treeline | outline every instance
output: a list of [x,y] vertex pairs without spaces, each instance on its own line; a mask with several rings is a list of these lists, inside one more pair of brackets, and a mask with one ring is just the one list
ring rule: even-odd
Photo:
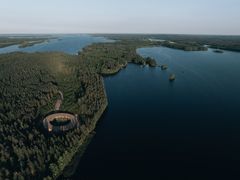
[[133,35],[131,34],[127,35],[105,34],[104,36],[112,39],[119,40],[130,40],[128,39],[136,40],[140,40],[157,39],[175,42],[179,44],[196,44],[199,46],[203,46],[207,45],[211,48],[213,48],[227,50],[240,52],[240,36],[236,36],[212,35],[175,35],[159,34],[149,35],[143,34]]
[[175,39],[176,39],[177,42],[193,42],[197,43],[201,45],[207,45],[211,48],[221,49],[225,50],[236,51],[240,52],[240,36],[224,36],[204,35],[206,36],[194,35],[188,36],[184,35],[186,36],[171,37]]
[[206,45],[207,45],[211,48],[227,50],[240,52],[240,36],[212,36],[208,35],[202,36],[198,35],[188,35],[190,36],[184,35],[180,36],[180,35],[178,36],[169,36],[168,39],[170,39],[180,43],[196,43],[203,46]]
[[162,46],[165,46],[170,48],[183,50],[186,51],[207,51],[208,49],[208,48],[203,46],[196,43],[180,43],[169,41],[164,41],[163,43],[162,41]]

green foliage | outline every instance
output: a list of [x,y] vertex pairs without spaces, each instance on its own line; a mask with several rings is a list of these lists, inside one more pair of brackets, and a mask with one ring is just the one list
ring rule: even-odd
[[[0,171],[2,179],[25,178],[33,179],[54,178],[58,177],[63,170],[70,162],[89,134],[95,127],[97,121],[101,116],[107,105],[107,100],[103,82],[102,74],[112,74],[117,72],[129,63],[145,64],[147,61],[136,53],[136,48],[146,46],[156,45],[149,41],[131,41],[117,41],[114,43],[104,43],[94,44],[84,49],[84,51],[77,56],[69,55],[62,53],[12,53],[0,55],[0,132],[1,136],[0,147],[0,161],[2,168]],[[46,133],[43,128],[42,121],[44,115],[52,111],[54,107],[54,103],[58,96],[59,89],[64,95],[64,100],[61,109],[79,115],[80,119],[80,127],[59,135]],[[151,63],[154,60],[150,59]]]
[[[106,97],[101,76],[96,73],[88,72],[85,67],[84,62],[79,57],[58,53],[34,53],[30,54],[24,53],[12,53],[8,54],[0,55],[0,121],[1,125],[0,130],[1,137],[0,152],[1,167],[5,167],[5,169],[1,169],[1,175],[4,179],[8,178],[10,179],[20,177],[37,178],[41,178],[49,176],[58,176],[74,155],[77,150],[81,145],[81,142],[86,138],[88,131],[92,131],[99,116],[95,117],[98,111],[102,113],[107,103]],[[49,104],[55,99],[58,94],[58,89],[64,93],[63,109],[80,115],[82,127],[70,131],[63,135],[50,135],[45,133],[42,127],[42,117],[53,108]]]
[[129,63],[142,64],[142,65],[146,64],[146,59],[136,53],[136,49],[142,47],[150,46],[159,45],[158,43],[154,42],[138,40],[123,40],[121,41],[117,41],[114,43],[102,43],[94,44],[84,49],[83,53],[79,53],[79,57],[85,61],[85,64],[89,65],[88,66],[88,70],[91,72],[96,72],[103,75],[107,75],[117,73],[120,69],[124,67]]

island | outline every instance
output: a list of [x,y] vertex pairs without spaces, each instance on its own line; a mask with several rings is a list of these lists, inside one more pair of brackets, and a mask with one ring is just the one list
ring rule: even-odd
[[169,82],[170,80],[171,82],[175,80],[176,79],[176,75],[174,74],[170,74],[169,78]]
[[164,64],[165,65],[161,65],[161,69],[163,70],[167,70],[168,69],[168,65]]

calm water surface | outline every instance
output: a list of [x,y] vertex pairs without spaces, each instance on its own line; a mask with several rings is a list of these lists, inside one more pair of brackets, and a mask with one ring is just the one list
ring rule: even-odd
[[[211,49],[207,52],[187,52],[160,47],[162,48],[148,48],[138,49],[138,54],[155,58],[159,64],[168,64],[169,68],[166,72],[158,68],[144,68],[134,65],[130,65],[115,76],[104,78],[110,106],[96,129],[97,133],[80,162],[78,169],[73,179],[161,179],[207,179],[232,178],[239,171],[240,149],[240,80],[240,54],[226,51],[222,54],[213,53]],[[177,78],[173,84],[168,81],[169,73],[175,73]]]

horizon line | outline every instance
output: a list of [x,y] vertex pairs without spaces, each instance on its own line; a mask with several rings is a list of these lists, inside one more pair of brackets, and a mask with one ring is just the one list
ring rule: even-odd
[[72,32],[66,33],[68,32],[64,33],[63,32],[59,33],[51,33],[53,32],[45,33],[26,33],[23,32],[19,33],[0,33],[0,37],[2,35],[35,35],[177,35],[194,36],[192,35],[199,36],[240,36],[240,34],[217,34],[197,33],[136,33],[115,33],[117,32],[109,33],[77,33],[78,32],[70,33]]

